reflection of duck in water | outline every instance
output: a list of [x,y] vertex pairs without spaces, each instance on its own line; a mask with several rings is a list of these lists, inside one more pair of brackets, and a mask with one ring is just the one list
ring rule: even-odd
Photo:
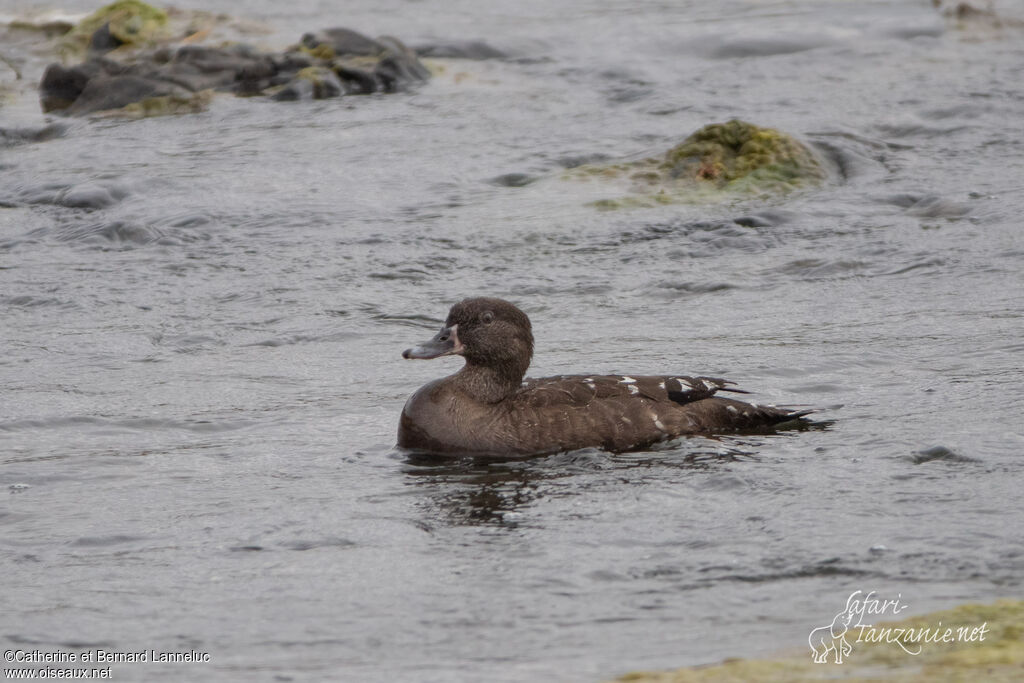
[[518,455],[541,454],[592,447],[615,451],[637,449],[675,436],[763,429],[802,417],[812,411],[795,411],[715,397],[717,391],[743,392],[724,380],[705,377],[663,376],[581,375],[523,380],[533,354],[533,340],[529,318],[511,303],[496,298],[471,298],[453,306],[441,331],[432,340],[404,351],[403,357],[426,359],[455,354],[465,357],[465,366],[455,374],[426,384],[408,399],[400,418],[398,447],[450,454]]

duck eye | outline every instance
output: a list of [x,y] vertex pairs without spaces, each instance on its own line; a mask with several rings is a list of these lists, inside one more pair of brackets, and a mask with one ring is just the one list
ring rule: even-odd
[[494,314],[490,311],[485,311],[481,316],[481,320],[484,324],[488,324],[492,323],[494,319]]

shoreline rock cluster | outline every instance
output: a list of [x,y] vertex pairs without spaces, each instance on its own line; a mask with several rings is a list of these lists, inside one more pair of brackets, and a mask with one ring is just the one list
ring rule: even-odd
[[123,115],[146,116],[200,111],[208,104],[214,92],[227,92],[242,96],[268,96],[281,101],[322,99],[352,95],[395,92],[430,77],[430,72],[399,39],[387,36],[372,39],[347,28],[334,28],[304,35],[300,43],[280,53],[264,52],[243,43],[216,47],[198,44],[202,37],[195,33],[171,39],[166,13],[136,0],[120,0],[83,19],[61,39],[61,52],[72,55],[84,52],[85,60],[72,66],[52,62],[45,70],[38,90],[43,111],[75,117],[113,110]]

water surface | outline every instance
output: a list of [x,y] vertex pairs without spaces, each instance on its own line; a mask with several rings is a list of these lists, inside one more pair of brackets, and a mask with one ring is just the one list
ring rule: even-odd
[[[0,632],[5,648],[207,651],[213,661],[191,667],[115,665],[116,680],[228,680],[593,681],[623,673],[805,647],[807,632],[831,619],[854,589],[900,595],[914,612],[1019,593],[1024,570],[1018,481],[1024,472],[1022,274],[1024,47],[1020,31],[959,31],[926,3],[688,2],[351,2],[340,17],[333,3],[306,1],[251,4],[246,16],[272,28],[256,41],[279,50],[307,30],[341,24],[418,45],[441,39],[483,39],[512,55],[507,61],[435,62],[444,72],[410,93],[296,104],[219,97],[205,114],[139,121],[75,120],[61,138],[0,149],[0,365],[1,553],[6,597]],[[829,428],[767,436],[682,439],[643,453],[578,452],[504,464],[415,460],[393,449],[401,404],[416,387],[458,367],[459,360],[402,361],[401,350],[433,334],[452,302],[470,294],[509,297],[531,315],[538,344],[532,376],[573,372],[696,373],[729,377],[765,402],[816,405]],[[781,198],[602,212],[588,205],[602,190],[560,179],[563,169],[586,161],[660,154],[702,125],[734,117],[781,128],[815,145],[835,168],[827,186]],[[13,46],[27,82],[0,110],[3,126],[43,126],[31,88],[46,60]],[[103,209],[74,208],[69,193],[108,192]],[[234,2],[203,6],[239,14]],[[14,0],[12,15],[36,5]]]

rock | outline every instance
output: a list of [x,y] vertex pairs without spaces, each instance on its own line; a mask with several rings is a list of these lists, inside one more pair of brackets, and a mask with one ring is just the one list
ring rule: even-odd
[[80,97],[89,81],[99,76],[123,74],[128,71],[128,67],[114,61],[102,58],[95,58],[72,67],[65,67],[60,64],[51,64],[46,69],[40,83],[40,100],[44,112],[67,109]]
[[378,39],[387,49],[374,71],[384,84],[384,89],[393,92],[399,87],[411,82],[427,80],[430,76],[429,70],[420,62],[415,53],[396,38],[388,36],[384,36]]
[[340,61],[335,61],[332,65],[333,70],[342,81],[348,94],[371,94],[375,92],[380,88],[380,84],[376,76],[372,73],[359,68],[348,66]]
[[67,115],[79,116],[105,110],[118,109],[153,97],[174,96],[186,99],[190,96],[189,91],[170,82],[130,75],[102,75],[89,80],[82,92],[71,107],[67,108]]
[[453,42],[423,45],[415,47],[415,51],[420,57],[435,58],[452,58],[474,60],[503,59],[507,57],[506,53],[499,50],[482,41],[455,41]]
[[276,101],[309,101],[314,99],[314,87],[312,82],[306,79],[296,79],[288,83],[279,91],[271,97]]
[[84,53],[88,49],[94,49],[104,53],[124,45],[139,47],[152,45],[161,38],[165,37],[165,28],[169,18],[166,12],[138,0],[118,0],[93,13],[78,23],[71,31],[66,34],[61,43],[62,53],[66,56]]
[[58,198],[58,203],[66,207],[88,209],[92,210],[104,208],[114,205],[118,200],[113,195],[108,188],[96,184],[86,183],[71,188]]
[[523,187],[536,181],[537,177],[522,173],[508,173],[492,178],[489,182],[495,185],[507,187]]
[[182,94],[176,93],[167,95],[148,97],[115,110],[103,112],[104,115],[112,117],[139,118],[196,113],[206,110],[212,100],[213,90],[203,90],[195,93]]
[[788,135],[772,129],[763,128],[735,119],[723,124],[713,124],[700,129],[667,153],[664,162],[658,167],[674,179],[693,179],[713,182],[720,186],[752,180],[756,183],[798,183],[805,180],[819,181],[824,179],[824,171],[814,154],[805,146]]
[[31,128],[0,128],[0,148],[28,142],[39,142],[61,137],[67,132],[67,125],[58,123],[52,123],[44,126]]
[[43,112],[48,112],[67,109],[78,98],[88,82],[90,75],[80,66],[68,68],[58,63],[49,65],[44,72],[40,85],[40,101]]
[[325,67],[316,66],[303,69],[284,88],[274,95],[273,99],[280,101],[302,101],[314,99],[325,99],[342,96],[345,92],[342,83],[333,70]]
[[301,42],[302,46],[316,56],[326,59],[330,59],[336,56],[377,56],[383,53],[386,49],[382,44],[355,31],[345,28],[333,28],[314,33],[308,33],[303,36]]
[[828,176],[814,151],[787,134],[773,129],[759,127],[739,120],[732,120],[725,123],[708,125],[694,133],[662,157],[617,164],[596,164],[580,166],[566,173],[567,178],[596,180],[626,180],[633,195],[617,200],[602,200],[596,204],[603,208],[670,203],[675,201],[714,200],[725,194],[748,193],[782,193],[804,186],[820,184]]
[[178,49],[174,55],[172,61],[161,69],[160,77],[195,92],[207,89],[226,90],[235,90],[240,81],[268,83],[280,71],[269,56],[257,53],[247,46],[234,46],[226,48],[215,48],[200,46],[187,45]]
[[[989,604],[966,603],[945,611],[898,619],[894,613],[878,617],[885,622],[884,626],[852,628],[847,636],[854,645],[853,656],[834,668],[815,663],[811,657],[818,652],[796,651],[763,659],[731,657],[718,664],[703,664],[673,671],[631,672],[616,679],[615,683],[731,683],[737,681],[785,681],[797,683],[826,680],[822,669],[843,670],[842,681],[928,681],[932,683],[951,683],[963,681],[1020,681],[1020,671],[1024,657],[1024,600],[999,600]],[[938,643],[947,631],[955,638]],[[908,643],[916,643],[920,649],[904,648]],[[934,646],[919,646],[931,638]],[[909,639],[910,634],[918,634],[916,642]],[[914,668],[909,666],[904,663],[910,658]]]
[[23,190],[18,196],[19,201],[29,204],[46,204],[71,208],[94,210],[106,208],[117,203],[129,194],[125,186],[115,181],[98,181],[70,185],[58,183],[45,184]]
[[121,116],[147,116],[203,110],[210,100],[210,91],[226,91],[249,97],[270,91],[277,100],[327,99],[348,94],[368,94],[381,91],[394,92],[410,84],[428,79],[430,74],[412,51],[396,38],[384,37],[374,40],[347,28],[336,28],[304,35],[300,46],[283,53],[265,53],[243,44],[215,47],[193,44],[192,39],[203,32],[188,29],[188,39],[176,45],[166,43],[167,14],[136,0],[119,0],[84,19],[66,36],[64,44],[90,47],[90,58],[70,68],[59,63],[48,66],[40,84],[40,98],[42,109],[77,116],[117,110]]
[[105,53],[113,50],[119,47],[124,43],[114,36],[110,31],[110,25],[108,21],[91,35],[88,46],[89,52]]
[[33,13],[29,16],[15,18],[8,23],[8,30],[31,31],[38,32],[48,37],[65,35],[73,29],[75,25],[74,19],[62,12],[55,10],[51,10],[38,14]]

